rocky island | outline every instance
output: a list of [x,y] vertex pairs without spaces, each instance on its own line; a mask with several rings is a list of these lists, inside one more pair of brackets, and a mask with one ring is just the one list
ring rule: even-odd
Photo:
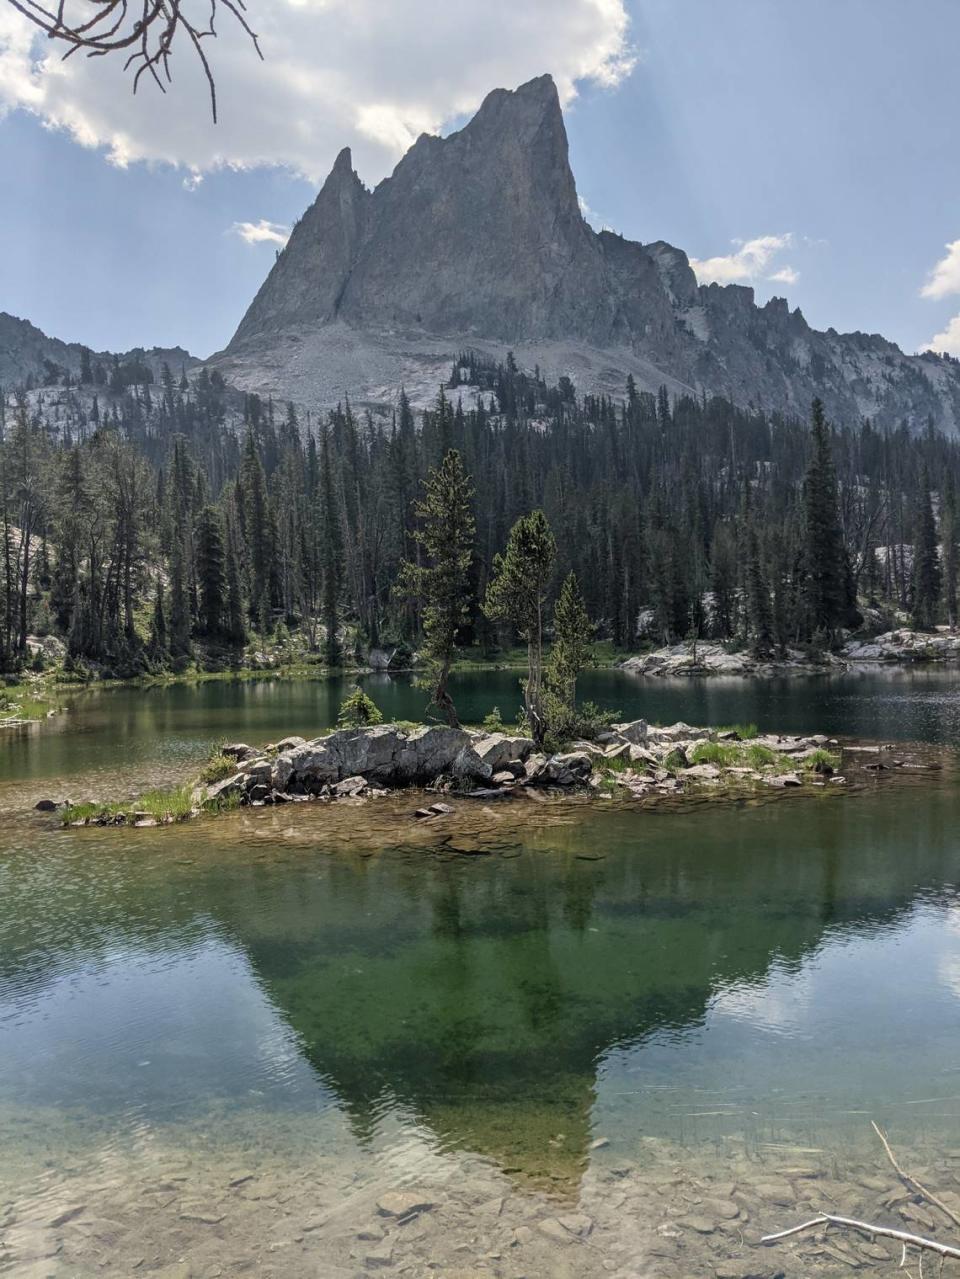
[[[311,741],[293,736],[258,749],[241,742],[222,746],[194,785],[154,795],[149,804],[106,805],[43,801],[43,808],[58,810],[65,825],[130,825],[146,827],[243,806],[373,799],[398,790],[424,791],[471,800],[502,800],[533,792],[658,800],[692,793],[732,795],[764,788],[787,789],[842,783],[843,750],[837,740],[824,735],[790,736],[757,733],[754,728],[707,729],[679,723],[666,727],[652,726],[642,719],[613,726],[594,740],[570,742],[567,749],[547,754],[529,736],[464,728],[386,724],[336,730]],[[426,820],[451,811],[448,803],[433,801],[413,809],[415,817]]]

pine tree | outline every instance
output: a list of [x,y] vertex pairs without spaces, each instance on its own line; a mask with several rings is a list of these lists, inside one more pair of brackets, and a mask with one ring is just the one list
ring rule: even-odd
[[958,567],[960,563],[960,510],[958,506],[957,493],[952,474],[948,473],[941,500],[941,523],[943,602],[946,619],[951,630],[956,629],[958,618]]
[[222,526],[219,512],[213,507],[205,506],[200,515],[197,536],[197,573],[200,597],[200,622],[203,633],[212,638],[220,638],[224,628],[226,596],[226,583]]
[[829,644],[833,644],[848,612],[848,568],[839,515],[838,488],[832,453],[830,430],[826,422],[821,400],[815,399],[812,406],[812,454],[804,483],[806,558],[806,597],[809,637],[821,632]]
[[226,562],[227,604],[227,618],[226,637],[233,646],[242,647],[246,641],[246,630],[244,621],[242,591],[239,566],[233,539],[228,537]]
[[438,468],[430,471],[424,484],[425,496],[414,507],[419,526],[413,535],[426,556],[427,564],[405,561],[401,567],[399,589],[402,594],[416,598],[420,606],[425,640],[423,651],[430,665],[432,689],[431,704],[439,709],[451,727],[460,727],[456,709],[448,690],[449,675],[456,648],[457,632],[470,616],[469,576],[475,533],[475,523],[471,508],[473,488],[458,451],[449,450]]
[[936,618],[936,609],[940,593],[941,579],[936,530],[930,495],[928,476],[925,467],[921,472],[919,493],[917,499],[913,564],[912,597],[912,620],[915,629],[928,630],[933,629]]
[[148,651],[155,660],[162,661],[168,656],[168,640],[162,581],[157,580]]
[[170,595],[169,645],[171,655],[177,658],[189,656],[191,652],[190,630],[191,632],[189,595],[187,579],[184,548],[181,539],[176,540],[171,558]]
[[252,429],[248,429],[245,439],[240,479],[249,565],[250,591],[249,606],[251,621],[262,634],[268,634],[271,628],[270,576],[273,551],[269,505],[265,472],[256,445]]
[[574,727],[576,716],[576,686],[578,678],[591,660],[591,643],[594,632],[576,575],[570,571],[562,586],[554,610],[554,634],[553,647],[544,672],[545,701],[549,726],[555,737],[565,737]]
[[528,651],[528,677],[524,685],[525,710],[530,730],[538,744],[542,744],[546,728],[543,706],[542,685],[544,607],[556,552],[555,540],[543,511],[537,510],[518,519],[511,529],[505,553],[494,557],[492,577],[487,589],[484,611],[491,620],[512,623],[526,642]]
[[765,658],[770,657],[773,637],[773,620],[769,587],[761,558],[759,541],[755,527],[751,526],[747,536],[747,601],[749,625],[752,637],[751,646],[756,657]]
[[325,631],[325,660],[328,667],[339,667],[342,657],[339,634],[343,563],[343,547],[338,504],[329,444],[329,432],[324,432],[321,446],[322,481],[321,485],[323,553],[323,616]]

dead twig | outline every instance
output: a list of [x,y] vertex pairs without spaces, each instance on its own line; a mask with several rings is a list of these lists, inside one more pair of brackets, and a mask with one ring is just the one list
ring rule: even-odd
[[871,1120],[871,1125],[882,1143],[890,1161],[897,1174],[904,1182],[941,1211],[955,1225],[960,1227],[960,1217],[936,1196],[925,1187],[919,1181],[900,1166],[891,1148],[886,1136],[876,1122]]
[[902,1242],[905,1246],[912,1246],[937,1253],[942,1258],[948,1257],[960,1260],[960,1248],[955,1247],[911,1233],[850,1218],[823,1213],[806,1222],[778,1233],[762,1237],[761,1242],[766,1244],[773,1243],[807,1230],[823,1225],[834,1225],[857,1230],[866,1235],[890,1238]]

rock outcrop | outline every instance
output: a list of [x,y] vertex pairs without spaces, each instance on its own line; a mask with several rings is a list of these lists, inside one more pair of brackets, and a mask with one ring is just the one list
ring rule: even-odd
[[924,427],[929,418],[948,431],[960,427],[960,362],[931,355],[909,356],[879,335],[815,331],[782,297],[758,307],[750,287],[699,285],[686,253],[662,241],[642,245],[608,231],[595,232],[581,215],[557,90],[547,75],[516,88],[491,92],[466,127],[444,138],[423,135],[373,192],[364,187],[345,148],[249,308],[227,349],[210,362],[239,388],[328,405],[344,398],[383,403],[403,384],[415,398],[433,396],[453,357],[466,347],[501,359],[511,347],[523,364],[538,364],[550,381],[567,374],[580,389],[622,394],[628,372],[640,388],[725,394],[737,402],[805,417],[816,394],[835,420]]

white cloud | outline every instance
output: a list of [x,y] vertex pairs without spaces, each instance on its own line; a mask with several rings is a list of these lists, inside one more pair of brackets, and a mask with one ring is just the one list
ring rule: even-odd
[[940,299],[960,292],[960,238],[946,245],[947,253],[933,268],[926,282],[921,289],[921,296],[932,299]]
[[939,353],[946,352],[960,359],[960,313],[951,319],[944,330],[934,335],[926,345],[925,349]]
[[230,230],[235,233],[248,244],[271,243],[282,246],[286,244],[290,234],[290,228],[261,218],[258,222],[235,222]]
[[[573,100],[581,81],[615,87],[633,68],[624,0],[326,0],[264,0],[247,10],[266,58],[262,64],[238,26],[221,13],[217,40],[205,42],[217,85],[219,124],[212,125],[202,70],[188,45],[177,47],[172,63],[174,82],[165,97],[145,79],[134,98],[120,58],[59,60],[50,42],[36,38],[35,28],[9,5],[0,4],[0,112],[20,107],[33,112],[49,126],[64,129],[84,146],[105,148],[109,159],[120,167],[140,160],[176,163],[196,175],[221,167],[286,166],[315,182],[324,177],[341,145],[354,146],[356,168],[369,183],[385,175],[414,138],[474,110],[491,87],[512,87],[546,70],[553,72],[564,105]],[[208,0],[184,0],[205,14]]]
[[781,235],[766,235],[746,241],[734,240],[736,250],[730,254],[702,260],[691,258],[690,263],[701,284],[718,283],[722,284],[739,283],[749,283],[762,279],[793,285],[799,278],[799,274],[792,266],[784,265],[771,275],[766,273],[777,255],[794,244],[794,239],[791,233]]

